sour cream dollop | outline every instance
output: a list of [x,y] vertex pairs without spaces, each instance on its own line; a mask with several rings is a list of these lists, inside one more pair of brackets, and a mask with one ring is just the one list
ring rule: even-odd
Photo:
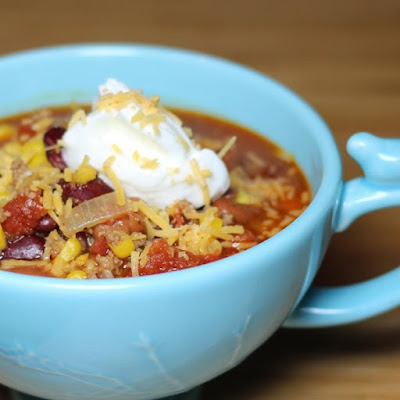
[[85,157],[89,156],[89,164],[99,171],[99,177],[112,187],[114,186],[108,175],[104,171],[104,165],[107,160],[128,197],[139,197],[151,206],[164,208],[179,200],[187,200],[198,208],[219,197],[228,189],[230,183],[229,174],[225,165],[215,152],[209,149],[202,149],[192,140],[179,119],[168,111],[158,105],[158,99],[155,95],[151,100],[131,89],[123,83],[114,79],[108,79],[104,84],[99,86],[99,97],[94,103],[93,111],[86,115],[82,115],[75,123],[71,122],[63,138],[63,156],[68,166],[73,169],[78,169]]

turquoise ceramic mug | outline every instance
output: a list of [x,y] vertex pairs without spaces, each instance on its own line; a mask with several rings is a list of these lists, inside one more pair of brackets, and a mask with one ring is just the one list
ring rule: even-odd
[[337,148],[329,130],[317,113],[293,93],[271,79],[244,67],[213,57],[181,50],[139,45],[83,45],[36,50],[0,58],[0,114],[5,115],[46,105],[66,104],[71,100],[87,102],[94,97],[97,85],[111,76],[126,82],[133,87],[143,87],[147,94],[159,94],[166,104],[193,109],[227,118],[262,133],[294,155],[306,174],[312,186],[314,198],[307,210],[292,224],[269,240],[239,254],[207,265],[168,274],[115,280],[82,281],[26,276],[0,270],[0,382],[22,392],[49,399],[147,399],[164,397],[187,391],[235,366],[260,345],[282,325],[302,327],[326,326],[356,321],[388,310],[400,305],[400,268],[361,284],[327,289],[310,287],[333,232],[346,228],[358,215],[380,208],[400,204],[400,143],[396,140],[381,140],[366,134],[356,134],[349,142],[349,152],[362,166],[366,176],[347,183],[341,181],[341,164]]

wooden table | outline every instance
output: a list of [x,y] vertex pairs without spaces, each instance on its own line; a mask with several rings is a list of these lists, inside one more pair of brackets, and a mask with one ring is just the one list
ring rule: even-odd
[[[364,1],[234,1],[205,0],[199,1],[142,1],[70,0],[57,3],[49,0],[0,0],[0,53],[47,45],[76,42],[113,41],[156,43],[194,49],[226,57],[251,66],[285,83],[311,103],[324,117],[332,129],[342,153],[346,179],[360,174],[359,168],[345,153],[345,144],[350,134],[363,129],[384,136],[400,136],[400,4],[398,0]],[[366,322],[340,328],[306,331],[282,330],[237,368],[207,384],[202,397],[207,400],[312,399],[400,399],[400,309],[387,314]],[[322,284],[340,284],[354,282],[375,276],[397,265],[400,255],[399,209],[381,211],[357,221],[348,231],[334,238],[317,280]],[[1,389],[0,400],[8,399],[6,389]]]

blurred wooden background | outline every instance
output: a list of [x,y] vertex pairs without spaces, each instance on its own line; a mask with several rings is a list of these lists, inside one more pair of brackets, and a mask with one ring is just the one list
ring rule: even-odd
[[[321,113],[334,133],[342,154],[346,179],[357,176],[360,168],[345,154],[345,143],[352,133],[363,130],[386,136],[400,136],[400,4],[399,0],[363,1],[286,0],[278,1],[226,1],[216,0],[186,1],[70,0],[66,1],[42,0],[0,0],[0,54],[34,47],[77,42],[135,42],[152,43],[193,49],[225,57],[248,65],[276,78],[301,95]],[[360,324],[332,329],[305,331],[281,330],[239,367],[206,385],[203,391],[203,399],[257,400],[266,399],[400,399],[400,309]],[[335,237],[322,267],[318,280],[321,284],[339,284],[355,282],[375,276],[396,266],[400,257],[400,216],[398,208],[379,212],[359,220],[346,232]],[[4,387],[0,392],[0,400],[9,399]]]

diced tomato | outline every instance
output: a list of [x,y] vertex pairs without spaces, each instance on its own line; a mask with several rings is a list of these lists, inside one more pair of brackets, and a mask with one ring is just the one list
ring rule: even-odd
[[6,234],[8,239],[13,239],[20,236],[33,234],[37,225],[42,217],[48,213],[46,211],[40,202],[40,196],[36,193],[34,198],[31,198],[25,195],[20,194],[5,205],[4,210],[11,214],[2,224],[3,229]]
[[32,137],[36,135],[37,134],[30,124],[20,124],[18,127],[18,135],[22,137],[25,136]]
[[171,223],[173,227],[180,227],[186,224],[186,221],[181,207],[177,204],[175,204],[172,209],[172,219]]
[[221,258],[224,258],[229,257],[233,255],[238,253],[239,252],[236,248],[230,247],[226,248],[223,248],[222,251]]
[[155,239],[152,244],[148,254],[148,260],[144,267],[139,267],[139,275],[150,275],[159,273],[168,272],[189,268],[214,261],[221,258],[215,255],[198,256],[186,251],[187,259],[179,256],[179,248],[170,247],[165,239]]
[[102,256],[105,256],[107,253],[109,247],[108,246],[105,236],[100,236],[99,238],[95,240],[95,241],[89,249],[90,253],[94,254],[98,254]]

